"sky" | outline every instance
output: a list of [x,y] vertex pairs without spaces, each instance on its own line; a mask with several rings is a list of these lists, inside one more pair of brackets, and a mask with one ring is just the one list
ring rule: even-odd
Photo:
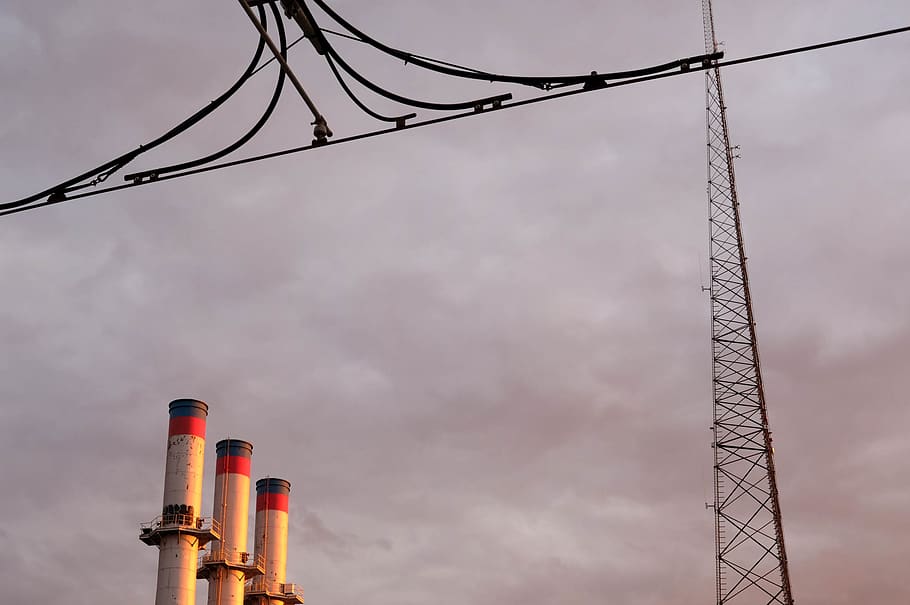
[[[689,75],[561,100],[76,201],[0,219],[0,584],[9,603],[62,600],[70,605],[152,603],[158,552],[138,542],[138,525],[159,513],[163,482],[168,401],[196,397],[210,405],[203,507],[210,509],[215,441],[228,436],[253,441],[253,478],[276,475],[292,482],[288,580],[303,584],[310,605],[451,605],[708,603],[714,598],[712,487],[710,368],[703,76]],[[794,597],[802,605],[910,602],[910,516],[908,255],[910,124],[910,34],[723,70],[732,141],[740,149],[736,169]],[[0,6],[0,196],[7,201],[38,191],[150,140],[219,95],[242,72],[257,40],[237,3],[74,0],[63,5],[6,0]],[[699,1],[440,2],[336,0],[332,5],[370,33],[401,48],[498,72],[532,74],[603,72],[655,64],[704,52]],[[718,36],[729,59],[910,24],[910,5],[902,0],[719,1],[714,5]],[[265,106],[275,74],[273,64],[207,121],[130,166],[147,168],[204,155],[239,136]],[[445,102],[525,89],[447,80],[339,41],[338,47],[359,69],[399,92]],[[344,98],[311,47],[303,43],[291,50],[291,64],[339,138],[375,127]],[[308,143],[312,129],[307,109],[289,88],[269,124],[237,157]],[[377,110],[395,112],[394,106],[364,94]]]

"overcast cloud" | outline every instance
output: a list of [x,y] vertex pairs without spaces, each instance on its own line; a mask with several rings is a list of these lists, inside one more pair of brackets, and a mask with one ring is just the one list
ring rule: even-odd
[[[701,286],[707,279],[703,77],[695,74],[519,109],[74,202],[0,219],[0,578],[5,602],[153,603],[157,552],[138,542],[138,523],[156,515],[161,501],[168,400],[189,395],[210,403],[205,506],[210,508],[215,441],[229,435],[254,442],[253,475],[285,477],[293,484],[288,579],[304,585],[310,605],[704,604],[713,601],[713,517],[704,507],[711,491],[709,307]],[[800,605],[910,603],[910,498],[909,259],[910,35],[727,69],[723,74],[733,141],[742,148],[737,170],[794,593]],[[5,2],[0,9],[0,199],[25,196],[150,140],[218,95],[244,67],[257,41],[237,2]],[[495,71],[536,74],[606,71],[650,65],[703,52],[699,1],[431,2],[337,0],[333,5],[369,32],[400,47]],[[903,0],[717,1],[715,20],[729,58],[910,24],[910,6]],[[197,157],[231,140],[259,115],[275,72],[269,69],[211,119],[135,165],[140,168]],[[450,101],[520,89],[449,81],[377,57],[354,44],[338,44],[363,71],[410,95]],[[309,45],[292,50],[292,63],[339,138],[372,127],[345,99]],[[311,139],[310,114],[289,88],[273,119],[243,154],[299,145]]]

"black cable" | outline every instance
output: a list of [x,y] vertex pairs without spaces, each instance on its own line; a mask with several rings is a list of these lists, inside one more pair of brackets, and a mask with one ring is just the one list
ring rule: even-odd
[[331,57],[344,71],[367,88],[380,95],[401,104],[424,109],[442,111],[453,111],[462,110],[501,101],[511,97],[511,95],[499,95],[481,99],[450,103],[427,102],[406,97],[387,90],[367,79],[351,67],[320,32],[319,27],[311,12],[304,2],[300,1],[299,5],[307,19],[312,23],[320,37],[319,41],[327,52],[327,57]]
[[[725,67],[739,65],[846,44],[902,33],[910,32],[909,26],[859,36],[732,60],[692,66],[691,69],[650,75],[623,81],[607,83],[600,88],[582,88],[543,95],[510,103],[481,112],[468,112],[443,116],[406,125],[402,128],[388,128],[362,133],[316,145],[310,144],[207,166],[164,176],[159,181],[169,180],[238,166],[345,143],[371,138],[422,127],[519,107],[591,92],[652,81]],[[138,181],[90,191],[65,198],[51,199],[29,206],[0,211],[0,217],[21,212],[74,200],[146,185],[157,181]]]
[[[369,36],[345,19],[324,2],[320,0],[313,0],[326,14],[354,35],[345,37],[365,43],[384,53],[409,63],[448,75],[490,81],[503,81],[506,76],[451,64],[447,65],[441,61],[424,57],[405,51],[391,47]],[[537,82],[532,85],[536,87],[543,87],[543,83]],[[298,0],[301,5],[305,5],[305,0]],[[508,80],[512,83],[526,83],[512,80]],[[335,32],[330,32],[336,35],[342,35]]]
[[[384,53],[413,64],[442,74],[469,79],[526,85],[547,90],[557,84],[564,86],[589,83],[593,80],[598,82],[621,79],[635,78],[679,68],[684,64],[690,63],[693,58],[681,59],[645,68],[606,73],[595,73],[580,75],[537,77],[496,74],[469,69],[447,67],[445,63],[437,60],[428,61],[416,55],[389,46],[367,35],[342,17],[322,0],[313,0],[324,12],[359,39]],[[297,0],[301,6],[305,7],[305,0]]]
[[[157,178],[162,174],[193,168],[221,158],[242,146],[258,133],[271,116],[278,103],[286,77],[285,70],[279,70],[279,76],[269,103],[257,122],[241,137],[229,145],[218,151],[197,159],[158,168],[125,175],[124,180],[140,179],[150,177]],[[279,38],[279,47],[282,57],[286,57],[288,48],[285,28],[281,16],[275,3],[269,3],[277,26]]]
[[[165,133],[154,140],[80,175],[33,195],[11,202],[0,204],[0,211],[25,206],[48,196],[55,198],[65,197],[67,192],[84,188],[102,182],[115,172],[142,154],[156,147],[182,133],[210,114],[235,93],[246,81],[260,59],[264,48],[264,41],[260,39],[253,57],[248,66],[235,83],[217,98]],[[89,183],[79,185],[80,182],[97,175],[96,179]],[[265,18],[264,7],[259,5],[260,18]]]
[[[442,65],[462,70],[479,74],[485,74],[481,70],[429,57],[413,53],[406,53],[411,57],[433,62]],[[364,40],[352,35],[336,31],[326,28],[320,28],[320,31],[339,37],[365,44],[369,44]]]
[[404,105],[430,110],[443,111],[454,111],[472,108],[478,105],[490,104],[495,101],[511,97],[511,95],[499,95],[482,99],[450,103],[431,102],[418,100],[403,96],[383,88],[364,77],[350,66],[335,50],[332,46],[327,44],[325,47],[328,55],[348,74],[367,88],[379,95]]
[[342,89],[357,107],[370,116],[381,121],[398,123],[411,118],[416,117],[415,113],[395,117],[385,116],[374,111],[364,104],[350,89],[339,72],[330,55],[326,55],[326,60],[336,80]]
[[897,34],[910,32],[910,26],[897,28],[846,38],[779,51],[723,62],[720,66],[731,66],[806,52],[829,48],[836,46],[854,43]]
[[325,143],[300,146],[198,168],[175,174],[166,175],[156,180],[139,181],[118,185],[74,195],[66,198],[49,200],[23,208],[19,208],[0,212],[0,217],[60,203],[141,186],[149,184],[248,164],[317,149],[394,133],[486,114],[492,112],[505,110],[609,88],[613,88],[713,69],[715,65],[693,67],[690,72],[671,72],[607,84],[600,88],[582,88],[543,95],[506,104],[480,112],[474,111],[447,115],[408,124],[401,128],[393,127],[371,131],[329,141]]

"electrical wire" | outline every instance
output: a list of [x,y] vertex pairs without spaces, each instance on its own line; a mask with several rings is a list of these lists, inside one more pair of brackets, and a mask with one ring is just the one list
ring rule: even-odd
[[[541,77],[498,74],[470,69],[450,67],[438,60],[428,60],[417,55],[391,47],[369,36],[354,26],[335,11],[323,0],[312,0],[324,12],[357,38],[384,53],[414,65],[443,74],[468,79],[525,85],[548,90],[558,85],[563,86],[590,83],[593,79],[599,82],[640,77],[679,68],[685,64],[691,62],[691,58],[672,61],[662,64],[639,69],[605,73],[594,72],[583,75],[553,76]],[[302,8],[306,8],[306,0],[296,0]]]
[[[407,53],[409,56],[446,66],[466,71],[482,74],[485,73],[480,70],[474,68],[463,66],[458,64],[429,57],[413,53]],[[364,40],[355,36],[326,28],[320,28],[320,31],[342,38],[365,44],[367,44]]]
[[481,99],[450,103],[429,102],[410,98],[392,92],[376,84],[360,74],[348,64],[322,34],[317,23],[305,2],[301,0],[297,2],[306,17],[313,25],[319,37],[319,42],[326,51],[326,56],[331,57],[338,66],[361,84],[375,93],[388,99],[404,105],[430,110],[443,111],[455,111],[473,108],[479,105],[485,105],[511,98],[511,95],[498,95]]
[[[234,94],[248,80],[261,57],[265,46],[264,41],[260,39],[252,59],[247,67],[234,84],[218,97],[156,139],[82,174],[35,194],[10,202],[0,204],[0,212],[26,206],[49,196],[54,199],[65,198],[68,192],[99,184],[140,155],[145,153],[184,132],[210,114]],[[260,18],[265,19],[264,6],[259,5]],[[92,177],[96,177],[90,183],[81,184],[81,182]]]
[[901,27],[872,33],[815,44],[778,51],[748,57],[724,62],[721,66],[733,66],[758,61],[829,48],[842,45],[865,41],[897,34],[910,32],[910,26]]
[[298,153],[386,135],[422,127],[448,122],[582,94],[685,75],[792,55],[893,35],[910,32],[910,26],[906,26],[863,35],[741,58],[698,65],[693,65],[690,69],[649,75],[616,82],[607,82],[601,87],[586,87],[542,95],[505,104],[478,112],[467,112],[442,116],[406,125],[402,128],[393,127],[366,132],[318,144],[310,144],[197,168],[164,176],[156,181],[139,181],[98,189],[61,198],[54,198],[25,207],[5,208],[1,207],[0,216],[4,216],[61,203],[141,186],[156,182],[175,179],[272,159]]
[[[508,76],[452,65],[446,65],[436,60],[422,57],[412,53],[391,47],[369,36],[345,19],[322,0],[313,0],[316,5],[331,18],[353,35],[344,37],[365,43],[382,52],[411,64],[452,76],[491,81],[502,81],[507,78],[509,82],[524,84],[528,82],[517,82]],[[542,88],[545,83],[536,82],[530,85]],[[306,4],[305,0],[299,0],[299,4],[305,8]],[[340,35],[336,31],[334,35]]]
[[[241,147],[260,131],[271,116],[276,107],[282,92],[286,74],[284,70],[279,70],[279,75],[270,101],[260,118],[244,135],[229,145],[215,152],[201,158],[132,174],[125,175],[124,180],[140,179],[149,177],[159,178],[162,174],[190,169],[219,159]],[[288,48],[285,28],[281,16],[275,3],[269,3],[277,26],[279,38],[279,49],[282,57],[286,57]]]
[[343,59],[331,45],[326,45],[327,54],[347,73],[361,84],[375,93],[388,99],[404,105],[423,109],[441,111],[457,111],[472,108],[478,105],[484,105],[510,98],[511,94],[498,95],[481,99],[449,103],[431,102],[409,98],[387,90],[369,80],[354,69]]
[[[253,76],[276,60],[274,56],[266,61],[254,70],[250,75]],[[289,44],[287,46],[288,51],[307,37],[305,35],[301,35]]]
[[378,113],[366,106],[351,90],[339,72],[334,62],[330,56],[326,55],[326,60],[336,80],[342,89],[357,107],[370,116],[380,121],[399,123],[417,116],[415,113],[408,114],[395,117],[387,116]]

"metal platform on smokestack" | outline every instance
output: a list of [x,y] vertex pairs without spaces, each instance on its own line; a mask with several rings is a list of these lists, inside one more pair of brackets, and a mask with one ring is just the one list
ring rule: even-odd
[[151,546],[160,546],[162,536],[167,535],[180,534],[191,535],[197,538],[200,547],[213,540],[219,540],[221,536],[220,526],[215,520],[184,514],[161,515],[150,522],[140,524],[140,534],[139,539],[144,543]]
[[229,552],[219,550],[212,552],[204,552],[199,558],[198,564],[197,579],[207,579],[213,569],[219,567],[242,572],[246,578],[253,578],[264,574],[265,561],[262,555],[254,557],[253,553],[241,552]]
[[304,599],[303,588],[300,584],[269,582],[264,578],[258,577],[247,583],[244,593],[244,602],[248,604],[256,604],[263,600],[268,601],[279,601],[285,604],[304,604]]

